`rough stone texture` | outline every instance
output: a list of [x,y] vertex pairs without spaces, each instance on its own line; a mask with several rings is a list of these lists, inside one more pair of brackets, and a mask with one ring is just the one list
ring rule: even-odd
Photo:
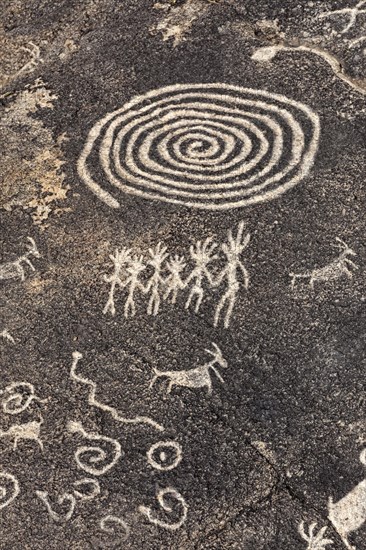
[[[329,496],[337,502],[365,479],[365,467],[358,458],[366,443],[365,398],[365,151],[366,41],[353,42],[366,35],[366,12],[359,12],[353,27],[343,32],[349,16],[319,17],[323,12],[355,6],[356,2],[340,0],[329,2],[224,0],[220,1],[76,0],[2,0],[0,37],[1,69],[1,262],[12,262],[26,251],[27,235],[35,239],[41,258],[31,258],[35,271],[25,264],[26,278],[0,280],[0,331],[7,329],[15,341],[0,337],[0,391],[13,382],[29,381],[46,404],[35,401],[20,415],[8,415],[0,409],[0,433],[14,425],[43,419],[40,435],[44,450],[33,440],[20,440],[15,451],[9,438],[0,436],[0,471],[16,476],[21,491],[13,502],[0,510],[0,549],[88,549],[97,548],[209,550],[324,550],[301,537],[297,527],[317,522],[316,533],[325,525],[334,550],[346,548],[327,516]],[[269,91],[305,104],[320,116],[321,136],[314,166],[303,181],[273,201],[233,210],[205,211],[119,193],[120,209],[115,211],[97,198],[80,179],[75,166],[90,129],[98,120],[136,96],[170,84],[219,82]],[[243,219],[252,239],[241,257],[250,275],[249,289],[240,291],[229,329],[213,325],[213,298],[204,301],[198,314],[184,308],[188,292],[179,294],[176,306],[163,304],[157,317],[146,314],[146,298],[139,298],[136,317],[123,317],[124,294],[116,292],[116,315],[103,314],[110,287],[102,277],[113,272],[109,255],[125,246],[146,257],[159,240],[173,253],[189,255],[189,247],[211,235],[221,244]],[[80,421],[86,430],[119,440],[123,453],[115,467],[98,478],[102,493],[92,500],[78,501],[70,521],[54,521],[35,491],[47,491],[54,511],[63,516],[69,503],[57,504],[58,496],[74,491],[74,481],[91,476],[78,467],[74,456],[78,446],[90,444],[66,429],[69,421]],[[218,344],[228,362],[223,384],[212,374],[213,392],[177,386],[167,394],[167,381],[160,379],[149,389],[154,369],[179,371],[203,365],[212,342]],[[341,238],[355,251],[353,277],[317,282],[313,291],[304,279],[291,289],[289,272],[299,273],[329,264],[339,253],[335,237]],[[122,425],[107,412],[88,404],[88,387],[69,378],[74,350],[84,353],[77,371],[97,384],[97,399],[129,417],[147,414],[166,427],[162,434],[147,425]],[[140,505],[151,507],[154,517],[172,524],[181,518],[181,506],[172,500],[172,511],[163,511],[156,501],[156,492],[168,486],[179,492],[189,507],[186,522],[174,532],[153,524],[139,512]],[[183,447],[183,460],[176,468],[165,472],[152,469],[145,456],[152,443],[173,439]],[[101,530],[100,519],[110,514],[129,524],[128,539],[122,525],[109,532]],[[366,523],[349,535],[356,550],[365,549]],[[259,48],[282,47],[274,56],[251,58]]]

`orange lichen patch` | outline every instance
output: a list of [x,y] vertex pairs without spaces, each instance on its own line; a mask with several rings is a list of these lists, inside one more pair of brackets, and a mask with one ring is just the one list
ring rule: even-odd
[[161,33],[164,41],[171,39],[173,39],[173,45],[174,47],[181,43],[185,39],[185,35],[189,32],[195,20],[207,12],[207,11],[213,3],[206,0],[187,0],[182,4],[175,5],[172,3],[169,5],[159,2],[154,3],[154,8],[163,11],[165,15],[159,22],[149,30],[153,33]]
[[53,102],[56,98],[39,81],[37,86],[20,93],[16,98],[5,110],[0,129],[0,146],[4,152],[0,162],[0,175],[2,182],[0,189],[0,207],[10,211],[13,207],[20,206],[31,211],[31,215],[35,224],[42,226],[52,212],[56,209],[60,210],[60,202],[66,199],[69,186],[64,185],[64,175],[62,171],[62,166],[64,162],[60,145],[65,136],[60,136],[59,140],[54,139],[50,129],[44,126],[43,122],[31,115],[42,109],[53,108]]

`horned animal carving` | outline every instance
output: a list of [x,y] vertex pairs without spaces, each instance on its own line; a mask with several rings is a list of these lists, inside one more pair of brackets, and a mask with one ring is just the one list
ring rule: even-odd
[[291,288],[294,288],[296,280],[300,278],[309,278],[309,284],[312,289],[314,289],[314,282],[327,281],[338,279],[345,275],[350,279],[354,276],[350,268],[357,269],[359,268],[353,261],[348,258],[348,256],[356,256],[355,251],[350,248],[346,243],[337,237],[336,240],[340,249],[340,255],[331,262],[323,267],[297,274],[295,273],[290,273],[291,281]]
[[[331,496],[328,503],[329,519],[340,536],[344,544],[348,550],[357,550],[356,547],[351,545],[348,539],[349,534],[358,530],[366,521],[366,479],[364,479],[349,493],[335,504]],[[366,448],[361,452],[360,459],[361,463],[366,467]]]
[[27,440],[32,440],[37,442],[43,452],[43,443],[40,438],[40,429],[43,422],[42,416],[39,421],[31,421],[26,423],[20,424],[14,424],[6,431],[0,431],[0,438],[8,437],[14,440],[13,446],[13,450],[17,450],[18,441],[22,439]]
[[35,269],[29,258],[31,255],[39,259],[40,255],[35,242],[31,237],[26,237],[30,243],[26,252],[15,260],[11,262],[7,262],[0,265],[0,280],[11,279],[19,277],[22,281],[25,279],[25,272],[24,268],[22,264],[25,263],[35,272]]
[[154,367],[153,369],[155,374],[150,384],[150,389],[159,377],[165,377],[169,379],[168,389],[168,393],[170,393],[174,385],[179,386],[183,386],[191,388],[198,388],[207,387],[208,391],[208,395],[212,395],[212,383],[210,369],[214,372],[220,381],[224,383],[223,379],[215,366],[217,365],[223,368],[227,368],[227,362],[224,358],[221,351],[217,345],[213,342],[214,351],[208,350],[204,350],[209,354],[213,356],[212,360],[196,368],[179,371],[160,371]]

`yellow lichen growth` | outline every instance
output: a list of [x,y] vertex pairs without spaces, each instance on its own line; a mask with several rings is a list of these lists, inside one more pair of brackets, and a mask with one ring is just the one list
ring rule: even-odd
[[0,144],[3,154],[0,160],[0,175],[2,182],[0,188],[0,207],[9,210],[17,206],[31,210],[31,215],[35,224],[42,225],[51,213],[57,209],[59,212],[59,201],[65,200],[69,187],[63,185],[64,177],[62,170],[63,160],[60,145],[61,139],[55,140],[51,132],[40,119],[33,116],[40,109],[53,108],[53,101],[57,98],[39,81],[31,89],[21,92],[16,98],[5,110],[0,129]]

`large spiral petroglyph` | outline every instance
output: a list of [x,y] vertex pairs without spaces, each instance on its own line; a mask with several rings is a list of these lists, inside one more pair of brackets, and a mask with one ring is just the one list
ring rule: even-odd
[[318,144],[320,127],[317,115],[305,105],[281,95],[224,84],[178,84],[151,91],[134,99],[119,109],[108,114],[92,128],[78,162],[78,174],[96,195],[111,207],[117,208],[121,205],[114,196],[115,191],[120,190],[147,198],[194,207],[215,210],[240,207],[273,199],[298,183],[309,171],[313,163]]

